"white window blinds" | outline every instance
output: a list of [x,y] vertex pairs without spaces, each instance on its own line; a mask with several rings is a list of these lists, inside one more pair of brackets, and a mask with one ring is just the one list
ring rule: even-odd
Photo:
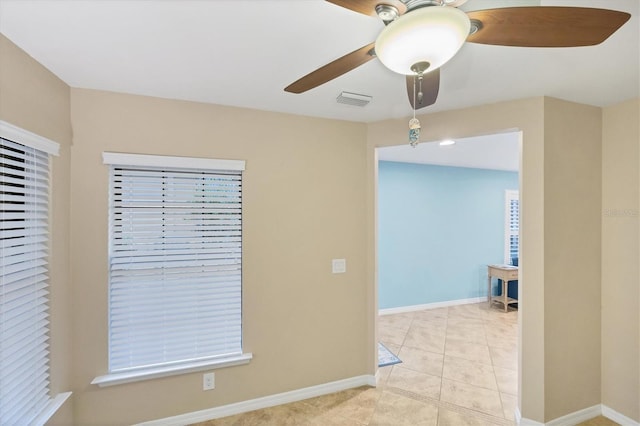
[[241,170],[214,170],[114,164],[120,159],[108,157],[112,163],[110,173],[110,239],[109,258],[110,272],[109,305],[109,369],[110,373],[210,359],[233,357],[242,353],[242,282],[242,179]]
[[48,336],[48,212],[49,190],[49,153],[0,138],[0,425],[29,424],[49,405]]
[[519,191],[507,190],[505,200],[505,264],[512,264],[513,260],[519,258]]

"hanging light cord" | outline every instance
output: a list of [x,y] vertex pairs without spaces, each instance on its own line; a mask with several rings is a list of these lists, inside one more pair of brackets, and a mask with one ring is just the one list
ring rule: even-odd
[[416,77],[414,74],[413,85],[413,117],[415,120],[416,110],[415,106],[416,104]]
[[[423,97],[422,85],[423,79],[423,73],[421,72],[416,75],[414,75],[413,88],[413,117],[415,120],[416,106],[416,96],[418,102],[422,103]],[[416,88],[416,79],[417,78],[419,83],[419,87],[417,91]]]
[[409,122],[409,141],[411,146],[415,148],[417,145],[419,139],[420,127],[420,123],[416,116],[416,97],[421,98],[421,93],[417,93],[416,80],[416,76],[414,76],[413,85],[413,118]]

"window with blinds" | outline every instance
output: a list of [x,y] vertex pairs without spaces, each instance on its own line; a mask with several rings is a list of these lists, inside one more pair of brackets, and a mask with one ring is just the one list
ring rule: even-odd
[[505,200],[505,264],[512,264],[513,259],[518,258],[519,256],[519,191],[507,190]]
[[[111,154],[110,181],[109,310],[109,369],[110,373],[234,357],[242,354],[242,171],[245,162],[226,163],[222,160],[210,160],[214,163],[171,157],[125,155],[125,161],[120,161],[119,154]],[[179,164],[183,167],[149,165],[157,163]]]
[[0,425],[31,424],[47,407],[51,400],[49,395],[48,338],[49,325],[48,288],[49,153],[5,139],[0,139]]

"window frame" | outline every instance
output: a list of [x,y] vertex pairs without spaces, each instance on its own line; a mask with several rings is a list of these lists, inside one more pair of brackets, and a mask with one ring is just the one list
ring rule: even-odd
[[[0,138],[13,143],[24,146],[27,149],[35,150],[47,155],[48,174],[50,178],[47,188],[48,195],[47,218],[46,228],[50,236],[53,234],[51,230],[53,226],[51,205],[52,201],[52,187],[51,183],[52,167],[52,156],[59,156],[60,145],[56,142],[2,120],[0,120]],[[44,425],[56,412],[72,394],[71,392],[64,392],[53,395],[51,394],[50,353],[48,346],[45,353],[45,360],[48,367],[46,371],[47,379],[46,391],[48,399],[41,407],[39,411],[30,419],[30,424],[35,425]],[[50,299],[51,301],[50,293],[54,290],[51,284],[50,278],[45,280],[46,288],[49,293],[46,297],[46,301],[47,310],[51,310]],[[51,263],[51,251],[52,238],[49,237],[46,244],[48,248],[45,267],[49,271]],[[49,332],[51,327],[50,314],[42,327]]]
[[[505,190],[505,217],[504,221],[505,225],[504,244],[504,260],[506,265],[512,265],[511,252],[511,237],[515,235],[518,237],[518,258],[519,256],[519,249],[520,245],[519,232],[519,213],[520,209],[519,202],[519,190]],[[511,202],[515,200],[518,202],[518,226],[516,230],[512,230],[511,223],[512,212],[511,211]]]
[[[237,355],[218,358],[164,363],[151,366],[111,372],[93,379],[92,383],[102,387],[156,378],[226,367],[246,364],[250,362],[253,354],[245,352],[242,347],[242,353]],[[157,169],[208,170],[213,172],[217,171],[242,172],[245,168],[245,160],[226,160],[202,158],[149,155],[103,152],[103,164],[108,165],[110,174],[114,166],[139,168],[152,170]],[[112,241],[111,218],[110,220],[109,231],[109,245]],[[240,332],[241,338],[244,334],[242,328]],[[108,182],[111,186],[111,176]]]

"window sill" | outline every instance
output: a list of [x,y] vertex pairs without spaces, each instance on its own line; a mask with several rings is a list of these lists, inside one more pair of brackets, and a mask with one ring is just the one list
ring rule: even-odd
[[65,392],[57,395],[51,399],[43,411],[39,413],[37,417],[33,419],[30,425],[45,425],[49,420],[64,403],[67,399],[71,396],[72,392]]
[[237,356],[222,359],[183,363],[178,365],[164,366],[143,369],[109,374],[94,378],[91,383],[103,387],[116,385],[170,376],[190,373],[199,371],[248,364],[252,358],[252,353],[245,353]]

